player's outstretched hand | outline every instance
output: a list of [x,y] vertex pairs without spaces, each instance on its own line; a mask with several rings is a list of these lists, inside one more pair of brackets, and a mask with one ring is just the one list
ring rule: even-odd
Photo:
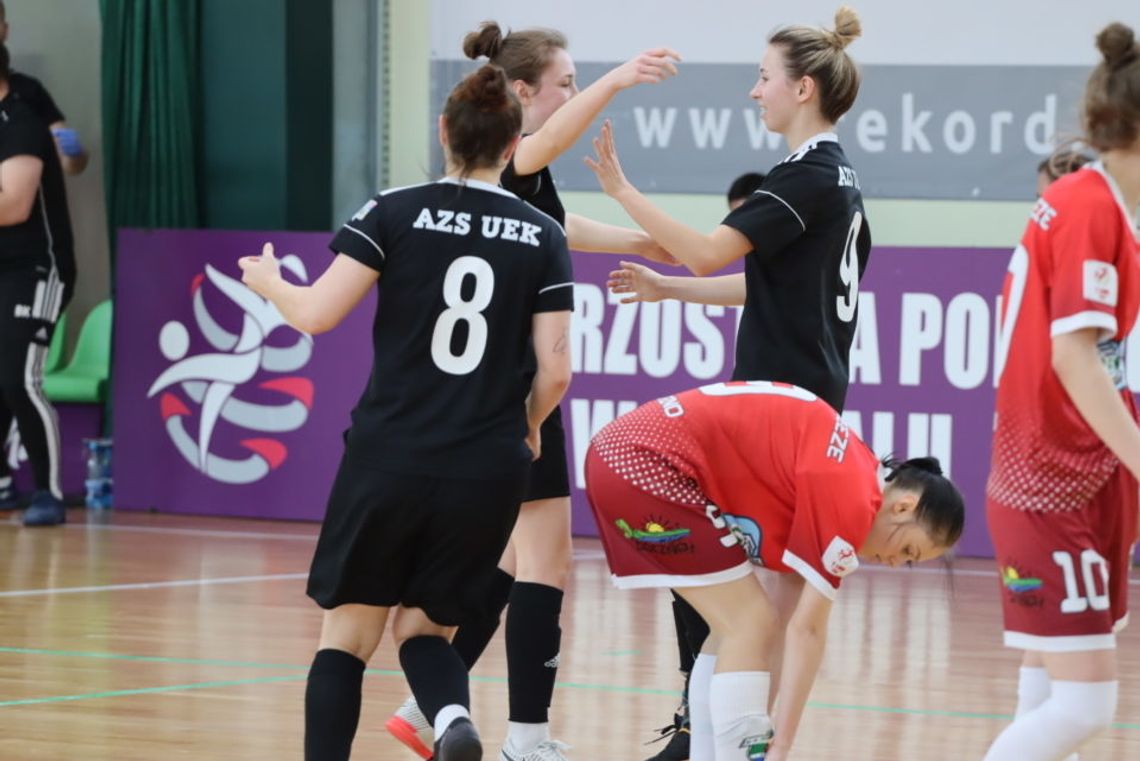
[[607,286],[612,293],[623,296],[619,303],[656,302],[665,298],[664,289],[664,276],[645,266],[637,263],[622,261],[621,269],[610,272]]
[[595,173],[604,192],[612,197],[619,195],[622,190],[632,188],[621,167],[614,141],[612,123],[608,119],[604,122],[599,136],[592,140],[595,153],[595,157],[585,157],[584,162]]
[[261,256],[252,256],[242,257],[238,263],[242,271],[242,282],[259,295],[266,297],[268,289],[275,280],[280,279],[280,265],[274,254],[273,243],[265,242]]
[[646,234],[644,237],[633,250],[634,253],[649,261],[675,266],[680,266],[681,262],[674,257],[670,252]]
[[611,79],[619,89],[624,89],[640,84],[649,84],[658,83],[679,73],[676,64],[682,60],[680,54],[670,48],[661,47],[644,51],[635,57],[613,69],[604,76]]

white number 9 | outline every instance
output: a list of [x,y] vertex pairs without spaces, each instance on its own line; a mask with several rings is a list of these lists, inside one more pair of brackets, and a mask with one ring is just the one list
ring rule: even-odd
[[846,288],[846,293],[836,297],[837,315],[842,322],[851,322],[855,317],[857,309],[859,284],[859,263],[857,247],[858,236],[862,226],[863,216],[861,212],[855,211],[848,233],[843,255],[840,261],[839,272],[840,280]]

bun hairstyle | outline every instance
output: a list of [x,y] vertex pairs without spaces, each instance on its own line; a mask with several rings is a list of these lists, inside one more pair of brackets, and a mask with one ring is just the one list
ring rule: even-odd
[[504,152],[513,139],[520,134],[522,123],[521,107],[501,69],[488,64],[471,73],[453,88],[444,107],[444,115],[450,158],[460,169],[462,175],[466,176],[473,170],[498,166]]
[[478,29],[467,34],[463,41],[463,52],[468,58],[475,59],[485,57],[493,64],[503,69],[511,83],[519,79],[534,88],[539,88],[542,74],[546,68],[554,51],[567,48],[567,39],[562,33],[552,29],[536,28],[509,32],[505,36],[498,24],[492,21],[484,21]]
[[958,541],[964,529],[965,515],[964,501],[956,486],[944,475],[938,459],[933,457],[912,458],[904,461],[888,456],[880,462],[888,471],[885,480],[889,487],[912,492],[919,495],[915,518],[941,547],[951,547]]
[[1056,148],[1050,155],[1039,163],[1036,171],[1046,174],[1051,182],[1077,170],[1094,160],[1093,156],[1086,150],[1080,140],[1067,140]]
[[840,50],[844,49],[862,34],[861,22],[856,12],[850,6],[842,6],[837,10],[834,21],[836,27],[832,33],[833,43]]
[[1084,96],[1082,120],[1088,143],[1099,152],[1135,146],[1140,130],[1140,48],[1132,28],[1120,22],[1114,22],[1100,31],[1096,38],[1096,45],[1103,58],[1090,76]]
[[848,6],[840,6],[835,15],[835,30],[806,26],[792,26],[779,29],[768,38],[768,44],[780,46],[788,79],[797,80],[806,76],[814,79],[819,92],[821,114],[833,124],[852,107],[857,96],[862,77],[856,65],[846,52],[846,47],[863,33],[861,23],[855,11]]

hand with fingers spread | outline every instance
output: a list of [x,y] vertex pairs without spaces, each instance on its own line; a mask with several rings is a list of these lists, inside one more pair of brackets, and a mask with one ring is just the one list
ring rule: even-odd
[[261,256],[252,256],[242,257],[239,261],[239,266],[242,270],[242,282],[255,292],[264,297],[266,296],[273,282],[281,278],[279,261],[275,258],[273,243],[265,242]]
[[621,261],[621,269],[610,272],[607,287],[612,293],[624,296],[619,303],[656,302],[666,298],[664,287],[665,276],[637,263]]
[[642,233],[631,252],[649,261],[655,262],[672,266],[680,266],[680,262],[662,246],[652,239],[648,234]]
[[599,136],[592,141],[596,157],[585,157],[584,162],[595,173],[604,192],[615,199],[623,190],[634,189],[622,170],[614,141],[612,123],[607,119],[604,123]]
[[645,51],[607,73],[603,77],[609,79],[619,89],[625,89],[640,84],[652,84],[661,82],[678,73],[676,62],[681,62],[681,55],[666,46]]

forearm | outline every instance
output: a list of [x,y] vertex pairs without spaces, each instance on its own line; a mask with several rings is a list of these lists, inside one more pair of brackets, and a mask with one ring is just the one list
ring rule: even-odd
[[702,233],[674,219],[657,207],[639,191],[630,185],[614,196],[634,221],[653,239],[696,275],[707,275],[724,265],[708,254],[714,246],[711,236]]
[[638,254],[649,240],[648,234],[641,231],[600,222],[569,212],[566,216],[566,231],[570,248],[578,251],[626,254]]
[[787,630],[779,690],[779,696],[774,725],[775,734],[774,743],[786,749],[791,748],[811,690],[820,666],[826,641],[826,629],[803,629],[792,626]]
[[527,413],[528,427],[533,430],[538,428],[559,404],[569,385],[569,376],[562,378],[543,371],[540,367],[533,380],[530,394],[527,399]]
[[25,199],[18,197],[13,193],[0,190],[0,226],[8,226],[21,224],[27,221],[30,215],[32,204]]
[[743,306],[746,299],[746,287],[744,273],[714,277],[696,277],[672,276],[663,278],[662,289],[664,297],[691,303],[727,306]]
[[1084,347],[1054,348],[1053,365],[1061,384],[1088,425],[1130,472],[1140,478],[1140,430],[1101,362],[1096,347],[1090,349]]
[[521,175],[532,174],[546,166],[576,143],[619,90],[610,77],[604,76],[562,105],[550,116],[540,129],[525,138],[516,157],[516,168]]
[[282,278],[276,278],[262,295],[274,304],[288,323],[294,328],[310,335],[324,332],[332,328],[320,316],[313,290],[310,286],[299,286],[288,282]]

